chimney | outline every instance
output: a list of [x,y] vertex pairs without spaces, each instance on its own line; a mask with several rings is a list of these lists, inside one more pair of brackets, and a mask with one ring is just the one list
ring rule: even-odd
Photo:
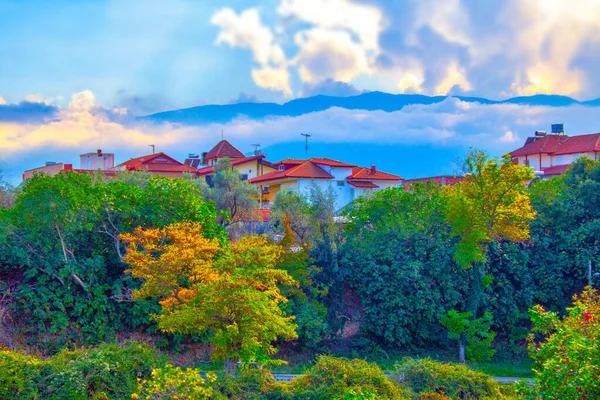
[[73,169],[72,164],[64,164],[63,170],[66,171],[73,171]]
[[373,164],[370,169],[370,173],[371,175],[375,175],[377,173],[376,168],[375,164],[374,166]]
[[98,149],[97,152],[98,157],[101,157],[102,155],[102,150],[100,149]]

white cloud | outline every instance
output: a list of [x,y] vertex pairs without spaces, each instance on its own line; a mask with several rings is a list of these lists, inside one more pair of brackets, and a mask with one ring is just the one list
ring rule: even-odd
[[260,87],[271,90],[280,91],[287,96],[291,96],[292,92],[289,83],[289,78],[290,80],[288,69],[284,66],[274,68],[269,66],[264,66],[260,68],[253,68],[251,72],[253,81]]
[[435,90],[435,94],[440,95],[445,95],[449,93],[452,88],[456,86],[460,87],[463,91],[467,91],[472,90],[472,86],[470,82],[466,79],[466,73],[464,69],[459,67],[457,62],[452,62],[447,67],[445,76],[442,78],[440,83],[436,86]]
[[499,139],[500,142],[509,143],[514,143],[519,141],[520,140],[513,132],[509,130],[510,131],[506,131],[504,135]]
[[297,65],[301,80],[308,83],[316,83],[331,78],[338,81],[346,82],[362,73],[368,73],[370,69],[370,61],[365,48],[353,40],[350,33],[346,31],[320,28],[315,28],[299,32],[295,35],[295,41],[300,49],[293,63]]
[[344,30],[350,32],[358,37],[358,41],[367,51],[378,51],[379,45],[379,35],[382,29],[383,17],[380,9],[374,6],[365,5],[346,0],[282,0],[277,12],[284,18],[296,18],[320,28],[339,30]]
[[256,62],[261,66],[252,70],[252,76],[255,83],[260,87],[272,90],[280,91],[287,95],[293,94],[289,85],[289,74],[287,70],[285,55],[280,45],[276,43],[271,29],[262,24],[258,10],[254,8],[246,9],[238,15],[231,8],[224,8],[212,14],[211,23],[221,28],[215,42],[217,44],[227,44],[232,47],[250,49]]
[[4,98],[0,96],[0,105],[6,105],[7,103],[5,99]]

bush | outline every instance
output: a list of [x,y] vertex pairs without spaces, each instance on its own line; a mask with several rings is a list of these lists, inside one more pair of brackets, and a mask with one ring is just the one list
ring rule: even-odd
[[[199,370],[192,368],[188,368],[184,369],[170,365],[167,365],[161,368],[153,369],[151,373],[151,378],[147,379],[138,379],[139,383],[135,392],[131,396],[132,399],[180,399],[185,400],[208,399],[212,398],[213,388],[207,385],[205,379],[200,376]],[[217,377],[211,373],[207,377],[207,381],[214,381]]]
[[383,372],[376,364],[367,362],[363,360],[350,360],[328,356],[321,356],[313,367],[308,370],[304,376],[295,379],[289,384],[293,399],[329,400],[334,399],[410,399],[410,393],[396,385],[385,376]]
[[436,393],[444,396],[436,398],[441,399],[446,397],[452,399],[478,399],[487,397],[493,399],[505,398],[499,383],[492,380],[490,376],[483,373],[474,371],[463,365],[439,363],[430,359],[424,359],[418,360],[406,358],[401,365],[397,365],[393,378],[400,384],[409,387],[414,393],[422,393],[420,398],[429,399],[435,399],[432,394]]
[[123,346],[115,344],[105,344],[93,349],[63,350],[49,360],[42,361],[36,358],[9,351],[0,351],[0,399],[35,399],[39,398],[62,399],[129,399],[132,392],[137,388],[138,380],[147,378],[153,369],[164,364],[165,360],[144,344],[131,343]]
[[275,381],[269,370],[252,368],[242,368],[235,378],[228,374],[220,375],[213,385],[215,392],[213,398],[218,399],[251,400],[284,400],[293,398],[288,389],[288,383]]
[[51,372],[42,383],[46,386],[44,397],[83,399],[91,398],[128,399],[137,386],[137,379],[149,376],[153,368],[164,364],[165,360],[144,344],[130,343],[123,346],[115,344],[104,344],[92,349],[84,349],[71,351],[63,350],[50,359]]
[[534,388],[521,385],[520,392],[522,398],[565,398],[596,399],[600,398],[600,298],[597,291],[588,286],[580,296],[573,296],[573,306],[567,309],[568,315],[561,319],[555,312],[547,312],[542,306],[536,306],[531,309],[531,318],[534,325],[534,329],[541,337],[536,338],[532,333],[529,338],[529,346],[530,354],[535,362],[534,369]]
[[33,357],[6,350],[0,350],[0,399],[31,399],[39,397],[37,384],[41,378],[41,370],[45,362]]

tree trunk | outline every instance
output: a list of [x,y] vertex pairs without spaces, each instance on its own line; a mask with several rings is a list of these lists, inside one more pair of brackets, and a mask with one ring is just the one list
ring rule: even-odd
[[461,334],[459,341],[459,362],[461,363],[465,363],[466,357],[465,359],[466,339],[466,338],[464,334],[465,333]]

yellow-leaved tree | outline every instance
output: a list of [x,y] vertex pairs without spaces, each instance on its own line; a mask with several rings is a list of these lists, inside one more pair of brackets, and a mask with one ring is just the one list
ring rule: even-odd
[[[482,307],[486,288],[491,284],[493,277],[487,273],[487,253],[489,243],[493,240],[523,241],[529,238],[529,224],[536,214],[530,202],[526,185],[533,177],[532,169],[526,166],[514,164],[508,155],[500,159],[488,158],[484,151],[472,150],[466,159],[464,179],[453,186],[445,188],[448,199],[446,210],[446,218],[452,227],[453,234],[459,238],[454,258],[459,265],[471,271],[468,293],[464,302],[464,312],[451,310],[441,322],[450,330],[450,337],[459,339],[459,360],[465,362],[465,350],[479,359],[489,358],[494,352],[485,351],[495,336],[488,331],[492,318],[491,314],[483,312]],[[468,337],[472,342],[467,349]]]
[[258,363],[262,365],[281,363],[269,357],[277,351],[272,342],[279,338],[290,339],[296,338],[296,325],[292,323],[293,317],[286,316],[280,306],[288,301],[279,289],[279,285],[297,285],[295,281],[287,272],[275,267],[282,255],[282,249],[259,236],[243,237],[239,242],[223,245],[216,239],[203,238],[201,224],[193,222],[182,222],[159,229],[135,229],[133,233],[121,235],[121,239],[127,246],[127,253],[123,259],[132,267],[126,272],[144,280],[143,286],[133,294],[136,299],[151,297],[160,299],[161,313],[153,316],[162,331],[175,333],[188,334],[212,333],[210,340],[214,347],[213,359],[225,361],[227,372],[233,372],[237,361]]

